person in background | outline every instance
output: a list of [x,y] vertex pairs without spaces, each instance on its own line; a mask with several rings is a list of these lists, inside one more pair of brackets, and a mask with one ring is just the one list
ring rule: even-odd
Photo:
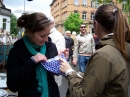
[[1,33],[4,33],[4,29],[2,27],[1,29]]
[[2,44],[3,46],[4,43],[2,39],[0,37],[0,44]]
[[92,36],[94,37],[95,45],[95,50],[96,48],[97,43],[98,45],[99,40],[97,35],[95,34]]
[[51,19],[52,25],[52,29],[50,31],[49,37],[50,37],[53,43],[55,43],[55,44],[59,53],[60,49],[61,50],[65,49],[65,41],[64,37],[61,32],[58,31],[55,27],[54,18],[53,17],[49,17],[50,21]]
[[72,56],[73,52],[72,50],[74,43],[73,39],[71,37],[71,32],[69,31],[64,32],[66,33],[65,38],[66,44],[66,48],[70,49],[69,50],[69,56],[67,60],[69,62]]
[[47,36],[49,36],[52,25],[51,21],[42,13],[34,12],[36,13],[29,14],[25,13],[20,17],[18,18],[17,23],[18,27],[24,27],[25,29],[25,33],[24,37],[15,42],[12,49],[10,51],[8,56],[7,67],[7,85],[9,90],[13,92],[17,92],[18,90],[18,97],[60,97],[58,86],[56,82],[55,81],[53,73],[52,73],[48,71],[42,66],[40,62],[44,62],[48,59],[53,58],[58,55],[57,49],[54,43],[52,43],[49,37]]
[[75,43],[76,37],[76,33],[77,32],[73,31],[71,37]]
[[[52,29],[50,31],[49,37],[51,38],[52,42],[56,45],[58,52],[59,52],[64,49],[65,49],[65,39],[61,32],[60,32],[55,28],[55,24],[54,19],[53,17],[49,17],[50,21],[51,19],[52,25]],[[61,94],[61,90],[64,90],[60,88],[65,88],[61,86],[62,84],[63,79],[61,75],[55,75],[54,78],[55,76],[55,80],[58,85],[58,86],[60,89],[59,88],[60,92],[60,95],[65,95],[62,93]],[[63,96],[61,96],[61,97],[62,97]]]
[[93,54],[89,60],[86,70],[83,77],[74,71],[68,63],[62,59],[60,59],[61,61],[61,65],[60,70],[65,73],[68,80],[69,80],[70,86],[69,88],[71,97],[128,97],[128,90],[130,75],[130,44],[125,41],[127,41],[130,34],[130,27],[127,18],[121,9],[112,4],[105,4],[107,5],[103,5],[98,8],[95,14],[94,23],[94,28],[95,32],[99,39],[98,48],[98,50]]
[[91,34],[87,33],[86,26],[86,24],[81,24],[80,27],[80,33],[76,38],[74,45],[73,58],[73,63],[72,61],[73,65],[76,65],[78,60],[79,67],[80,69],[80,72],[84,73],[85,71],[86,65],[90,57],[95,50],[95,46],[93,36]]

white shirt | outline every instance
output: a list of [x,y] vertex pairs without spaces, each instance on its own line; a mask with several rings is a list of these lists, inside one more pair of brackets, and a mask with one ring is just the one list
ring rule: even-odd
[[49,36],[54,44],[56,45],[58,51],[65,49],[65,40],[63,35],[58,31],[57,31],[55,27],[53,27],[50,32],[50,35]]

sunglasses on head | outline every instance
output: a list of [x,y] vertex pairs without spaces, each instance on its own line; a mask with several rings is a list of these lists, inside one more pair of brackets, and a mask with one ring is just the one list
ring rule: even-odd
[[86,26],[82,26],[79,28],[86,28]]

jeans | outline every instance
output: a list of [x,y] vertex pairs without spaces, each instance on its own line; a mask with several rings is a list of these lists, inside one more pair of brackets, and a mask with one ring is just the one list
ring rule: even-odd
[[87,65],[88,59],[89,61],[90,56],[83,56],[79,55],[78,57],[78,61],[80,72],[84,73]]

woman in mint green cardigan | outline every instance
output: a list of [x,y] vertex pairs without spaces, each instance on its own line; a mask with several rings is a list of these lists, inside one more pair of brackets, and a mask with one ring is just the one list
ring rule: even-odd
[[54,79],[54,78],[53,74],[46,70],[40,63],[41,61],[45,61],[50,58],[52,58],[58,55],[58,53],[55,44],[54,45],[48,37],[51,27],[52,27],[51,22],[43,13],[34,13],[30,14],[24,13],[19,19],[18,17],[17,25],[22,28],[23,26],[25,29],[25,34],[23,38],[15,42],[13,47],[10,51],[8,58],[7,67],[7,85],[9,89],[13,92],[17,92],[18,90],[18,97],[59,97],[59,92],[58,87]]

